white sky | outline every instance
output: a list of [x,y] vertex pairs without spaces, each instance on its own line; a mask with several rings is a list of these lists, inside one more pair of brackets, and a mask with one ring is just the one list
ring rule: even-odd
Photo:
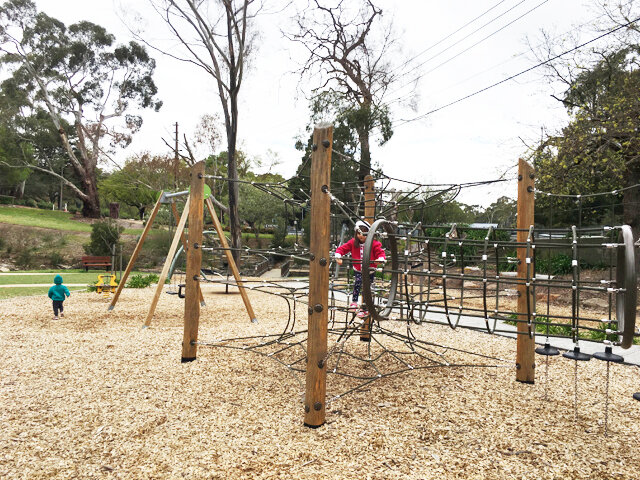
[[[455,100],[528,68],[535,63],[524,41],[527,35],[537,40],[541,28],[561,34],[598,16],[588,0],[494,0],[419,1],[380,0],[385,16],[393,16],[396,29],[400,31],[406,57],[411,57],[428,48],[496,4],[501,4],[479,20],[419,57],[412,64],[426,62],[421,68],[425,75],[418,87],[420,101],[417,112],[395,110],[394,119],[412,118]],[[540,137],[540,127],[557,128],[566,120],[563,109],[550,95],[562,91],[545,84],[540,71],[533,71],[481,94],[435,113],[422,120],[398,126],[392,139],[383,148],[373,143],[372,158],[380,163],[385,173],[394,177],[427,183],[460,183],[493,179],[515,164],[525,148],[520,138],[529,143]],[[261,26],[261,41],[240,93],[239,147],[250,155],[268,158],[267,150],[275,152],[282,162],[275,170],[286,177],[293,176],[302,156],[294,148],[295,137],[303,131],[308,119],[306,100],[298,96],[290,43],[279,34],[279,28],[287,25],[291,11],[267,19]],[[157,61],[155,80],[164,104],[159,113],[145,112],[143,126],[131,146],[117,156],[121,160],[134,153],[148,150],[154,153],[164,153],[168,150],[160,138],[172,141],[175,121],[179,122],[181,133],[191,133],[202,114],[221,111],[212,80],[197,68],[153,53]],[[131,39],[116,12],[119,0],[35,0],[40,9],[68,24],[81,20],[88,20],[106,27],[121,43]],[[469,189],[458,198],[465,203],[487,205],[503,194],[515,196],[515,182],[498,187]],[[153,30],[156,21],[145,0],[131,0],[126,3],[128,11],[138,10],[148,17],[150,35],[167,35]],[[438,68],[444,62],[502,27],[501,31]],[[513,9],[465,40],[461,39],[502,13]],[[459,43],[440,55],[435,55],[458,41]]]

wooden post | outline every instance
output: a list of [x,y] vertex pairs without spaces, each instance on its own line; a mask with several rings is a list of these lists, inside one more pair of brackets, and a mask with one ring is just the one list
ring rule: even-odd
[[[527,309],[533,307],[532,287],[528,289],[524,283],[531,281],[527,277],[527,246],[519,246],[517,250],[518,266],[517,273],[519,281],[523,283],[517,285],[518,295],[517,309],[519,316],[517,342],[516,365],[516,379],[521,382],[528,383],[535,383],[535,339],[528,336],[529,329],[526,323],[529,317]],[[529,227],[534,224],[534,169],[524,160],[520,158],[518,173],[517,227],[517,243],[526,245]],[[529,291],[529,299],[527,299],[527,290]],[[535,325],[532,330],[535,334]],[[531,269],[533,277],[535,272]]]
[[207,197],[206,204],[221,244],[224,250],[227,260],[239,289],[241,295],[247,312],[251,321],[255,323],[257,320],[251,305],[240,275],[235,262],[220,222],[213,206],[213,201]]
[[[180,217],[174,202],[171,202],[171,207],[176,223],[178,225]],[[183,232],[180,238],[182,243],[185,254],[186,255],[187,250],[188,246],[187,243],[186,238]],[[201,306],[205,306],[205,303],[203,295],[200,285],[198,283],[199,298]]]
[[160,200],[161,200],[164,192],[160,192],[160,195],[148,219],[142,234],[129,261],[125,271],[121,278],[115,294],[108,308],[108,311],[113,310],[122,290],[131,271],[148,233],[150,230],[154,220],[160,208],[161,204]]
[[182,349],[182,363],[195,360],[197,355],[197,344],[200,311],[199,294],[199,286],[202,257],[202,245],[204,214],[204,171],[205,161],[200,161],[193,166],[191,172],[191,186],[190,190],[191,202],[189,211],[188,248],[186,252],[187,265],[186,272],[184,330]]
[[[375,197],[373,176],[368,175],[364,177],[364,220],[371,225],[375,222]],[[360,335],[360,341],[370,342],[371,316],[365,317],[361,326]],[[362,272],[362,275],[369,274],[369,272]]]
[[185,203],[184,211],[183,211],[182,216],[176,228],[176,231],[161,273],[151,305],[146,319],[144,324],[145,328],[149,326],[154,313],[168,273],[173,257],[174,256],[183,231],[185,226],[190,208],[190,197],[188,197]]
[[329,194],[333,127],[325,124],[314,127],[311,172],[311,214],[309,292],[309,308],[306,375],[305,414],[304,425],[314,428],[323,425],[325,421],[327,332],[328,326],[328,300],[330,251],[330,198]]

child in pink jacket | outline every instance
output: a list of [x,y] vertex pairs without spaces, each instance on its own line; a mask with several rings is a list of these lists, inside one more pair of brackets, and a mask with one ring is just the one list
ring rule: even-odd
[[[362,261],[365,241],[370,227],[368,223],[363,221],[357,221],[355,225],[355,233],[354,237],[337,248],[335,254],[336,262],[342,265],[342,257],[350,253],[353,260],[354,278],[354,283],[352,297],[352,302],[348,308],[355,312],[358,308],[358,301],[362,286]],[[378,262],[386,261],[386,255],[381,243],[374,239],[371,250],[370,267],[375,268]],[[368,316],[368,312],[364,309],[358,313],[359,318]],[[370,272],[371,285],[374,280],[374,272]]]

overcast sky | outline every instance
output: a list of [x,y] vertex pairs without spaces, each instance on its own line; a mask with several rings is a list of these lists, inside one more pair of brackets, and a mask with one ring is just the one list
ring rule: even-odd
[[[551,94],[561,92],[560,87],[548,85],[536,70],[415,121],[403,123],[403,119],[415,118],[524,70],[536,64],[525,42],[527,35],[535,44],[542,28],[561,35],[599,16],[588,0],[509,0],[403,1],[379,0],[386,18],[393,17],[408,59],[417,55],[410,68],[418,66],[423,75],[417,90],[419,101],[417,111],[397,109],[392,111],[395,126],[393,138],[383,148],[373,144],[372,156],[389,176],[427,183],[460,183],[494,179],[516,163],[528,143],[540,138],[542,125],[552,130],[567,120],[564,111]],[[274,169],[286,177],[294,175],[301,154],[294,149],[295,137],[300,135],[308,121],[307,103],[297,92],[297,78],[290,73],[297,67],[291,58],[297,53],[278,31],[288,26],[293,9],[262,21],[259,49],[254,57],[240,94],[240,116],[239,139],[241,148],[250,155],[268,159],[272,150],[282,163]],[[143,127],[130,147],[117,157],[121,161],[131,154],[147,150],[157,154],[169,151],[161,139],[172,140],[175,122],[179,122],[181,132],[191,133],[202,114],[221,111],[212,80],[196,68],[154,53],[158,64],[155,78],[164,107],[157,113],[145,112]],[[118,12],[120,0],[35,0],[40,9],[68,24],[84,19],[103,25],[122,42],[131,40]],[[503,194],[515,195],[516,183],[495,188],[476,188],[464,192],[459,199],[466,203],[487,205]],[[140,11],[149,38],[166,37],[145,0],[124,2],[128,11]],[[458,29],[495,6],[491,11],[454,34]],[[411,93],[410,86],[396,93],[400,95]]]

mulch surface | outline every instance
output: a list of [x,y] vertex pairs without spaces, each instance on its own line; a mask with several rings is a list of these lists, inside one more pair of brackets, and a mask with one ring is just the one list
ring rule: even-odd
[[[65,304],[66,317],[54,322],[47,297],[23,297],[0,301],[0,478],[49,478],[312,479],[637,479],[640,474],[640,403],[631,396],[640,390],[640,371],[637,367],[610,365],[608,430],[605,436],[606,362],[594,360],[578,364],[578,409],[574,409],[574,362],[560,357],[538,358],[536,385],[515,382],[515,340],[426,324],[413,328],[418,337],[438,344],[506,359],[509,367],[481,368],[468,367],[424,369],[382,378],[329,404],[325,425],[314,430],[304,426],[302,377],[272,358],[236,349],[200,347],[196,362],[180,363],[184,304],[177,296],[162,295],[151,328],[141,329],[153,295],[152,289],[125,289],[115,310],[107,313],[108,300],[94,293],[74,293]],[[222,293],[223,286],[205,289],[206,306],[201,310],[200,339],[209,340],[282,332],[289,310],[283,299],[253,291],[249,294],[260,323],[251,325],[239,295]],[[329,397],[347,389],[344,377],[328,376]],[[438,347],[452,363],[477,362],[474,358]],[[367,353],[356,337],[345,343],[345,349],[359,356]],[[296,330],[306,328],[306,306],[300,306]]]

